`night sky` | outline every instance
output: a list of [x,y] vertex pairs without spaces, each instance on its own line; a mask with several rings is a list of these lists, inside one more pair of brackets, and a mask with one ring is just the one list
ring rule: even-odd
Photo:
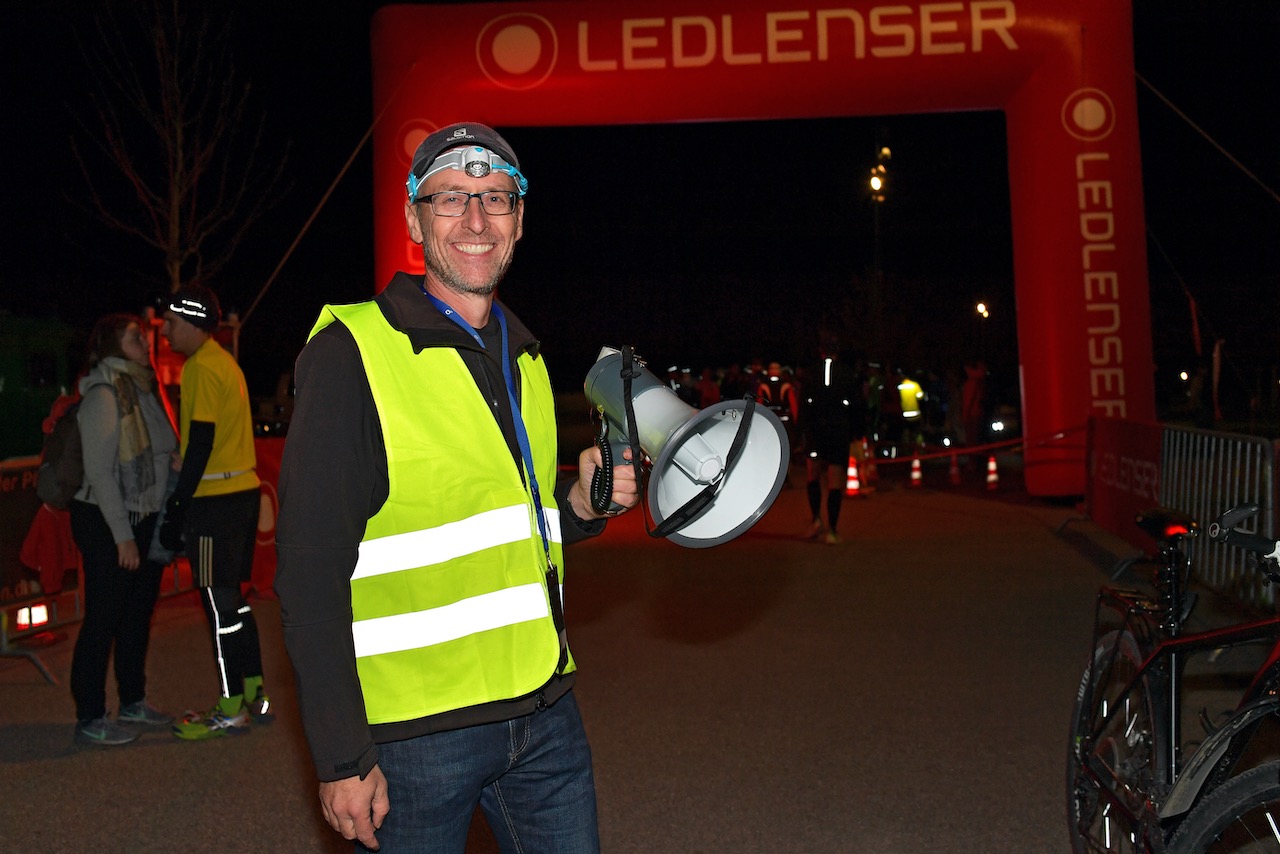
[[[655,364],[719,365],[758,358],[796,364],[813,355],[814,330],[824,319],[856,317],[856,298],[875,260],[873,214],[861,184],[880,144],[892,146],[894,194],[881,210],[881,258],[896,324],[892,353],[870,354],[916,370],[947,370],[982,346],[1001,380],[1016,389],[1016,349],[1003,116],[999,112],[701,125],[696,138],[717,157],[657,158],[671,149],[671,127],[505,128],[531,180],[524,239],[501,295],[542,338],[559,388],[578,386],[601,344],[632,343]],[[1142,83],[1138,83],[1157,368],[1164,379],[1192,363],[1186,286],[1200,305],[1204,335],[1228,339],[1225,377],[1246,388],[1280,364],[1280,117],[1275,46],[1280,43],[1280,3],[1269,0],[1136,0],[1136,71],[1204,131],[1200,134]],[[6,87],[4,155],[8,206],[0,267],[0,308],[25,316],[55,316],[85,328],[103,311],[140,308],[164,291],[161,262],[153,250],[109,231],[74,203],[85,196],[68,140],[90,141],[86,95],[92,76],[72,36],[98,37],[87,11],[102,4],[69,0],[6,0],[0,7]],[[228,2],[234,24],[236,69],[254,83],[255,106],[267,119],[266,151],[286,160],[285,189],[215,286],[227,307],[246,311],[364,135],[370,121],[368,19],[379,3]],[[242,336],[242,358],[253,392],[269,392],[295,355],[323,302],[360,300],[372,293],[371,156],[362,149],[250,318]],[[799,134],[825,159],[844,164],[819,179],[789,171],[776,155]],[[992,319],[980,330],[972,306],[980,298],[992,305]],[[590,167],[574,164],[590,152]]]

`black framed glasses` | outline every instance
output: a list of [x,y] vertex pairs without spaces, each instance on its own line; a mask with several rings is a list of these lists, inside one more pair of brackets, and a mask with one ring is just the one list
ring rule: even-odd
[[417,199],[418,203],[429,203],[435,215],[447,217],[456,217],[464,215],[472,198],[478,199],[485,214],[495,216],[509,215],[513,213],[518,196],[515,192],[491,190],[479,193],[470,193],[452,190],[434,193],[422,196]]

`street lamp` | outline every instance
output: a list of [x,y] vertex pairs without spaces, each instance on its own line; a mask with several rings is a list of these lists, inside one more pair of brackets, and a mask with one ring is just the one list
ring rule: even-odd
[[870,338],[877,351],[882,343],[880,339],[883,327],[883,294],[884,290],[881,240],[880,207],[886,200],[888,177],[886,163],[891,157],[891,150],[886,146],[882,146],[877,150],[876,163],[871,169],[868,183],[873,211],[873,273],[867,309],[871,327],[874,331]]
[[884,202],[886,198],[887,178],[887,171],[886,162],[891,159],[891,150],[886,146],[881,146],[877,153],[877,161],[870,171],[869,185],[871,192],[871,198],[873,202],[879,204]]
[[978,348],[980,357],[985,359],[986,355],[985,350],[985,322],[990,316],[988,305],[983,301],[979,301],[976,305],[976,311],[980,319],[978,322],[979,340],[979,344]]
[[885,196],[887,177],[887,171],[883,163],[879,163],[871,169],[869,183],[872,201],[878,204],[885,202]]

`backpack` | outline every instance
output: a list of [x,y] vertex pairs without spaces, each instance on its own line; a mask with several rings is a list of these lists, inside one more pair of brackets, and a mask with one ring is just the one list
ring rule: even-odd
[[43,447],[36,482],[36,492],[41,501],[61,510],[67,509],[84,480],[83,451],[77,416],[81,399],[62,396],[54,404],[49,417],[44,423],[48,434]]

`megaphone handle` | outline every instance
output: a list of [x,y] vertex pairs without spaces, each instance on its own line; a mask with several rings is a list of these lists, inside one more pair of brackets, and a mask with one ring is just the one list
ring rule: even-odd
[[612,455],[608,443],[597,443],[601,450],[603,465],[593,473],[591,481],[591,502],[593,509],[600,513],[608,512],[611,504],[610,498],[613,486]]
[[599,513],[615,513],[620,512],[625,508],[611,501],[614,480],[613,476],[614,460],[624,452],[627,445],[620,443],[612,443],[608,441],[608,423],[602,418],[601,427],[595,438],[595,444],[601,451],[602,465],[592,474],[590,495],[592,507]]
[[591,487],[591,501],[593,508],[602,513],[616,514],[621,512],[626,508],[611,501],[614,479],[613,474],[614,462],[625,450],[628,446],[621,443],[614,443],[604,442],[599,444],[604,462],[604,467],[598,468],[592,476]]
[[629,433],[627,442],[612,443],[608,441],[609,425],[602,411],[600,415],[600,428],[595,438],[595,444],[600,448],[603,466],[593,473],[591,485],[591,503],[596,512],[613,514],[621,512],[626,508],[611,501],[615,460],[623,455],[628,447],[633,451],[631,463],[635,470],[638,485],[642,476],[641,462],[643,455],[640,450],[631,395],[632,379],[639,375],[633,347],[625,344],[621,350],[620,376],[623,384],[623,395]]

